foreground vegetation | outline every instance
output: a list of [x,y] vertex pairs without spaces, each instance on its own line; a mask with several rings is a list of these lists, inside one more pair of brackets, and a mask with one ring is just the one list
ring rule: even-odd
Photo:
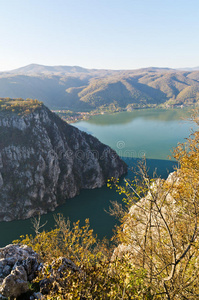
[[[115,185],[119,193],[124,194],[124,201],[126,205],[124,208],[115,203],[110,213],[120,216],[121,224],[118,228],[112,246],[106,241],[100,242],[89,227],[89,221],[85,220],[85,225],[81,228],[78,221],[71,227],[69,222],[66,222],[62,216],[56,216],[56,228],[50,232],[42,231],[39,220],[34,220],[36,235],[23,237],[15,242],[30,245],[40,256],[45,265],[45,272],[39,274],[35,281],[35,285],[43,278],[47,278],[51,276],[52,261],[56,259],[57,263],[53,263],[53,269],[57,270],[60,265],[59,257],[67,257],[77,265],[77,271],[66,270],[49,285],[49,292],[45,295],[45,299],[190,299],[199,299],[199,238],[198,234],[199,222],[199,129],[191,134],[185,143],[178,145],[173,154],[181,167],[166,180],[158,178],[149,179],[145,164],[140,165],[134,182],[126,182],[126,186],[121,186],[113,179],[108,185]],[[196,114],[193,119],[199,126],[199,118]]]

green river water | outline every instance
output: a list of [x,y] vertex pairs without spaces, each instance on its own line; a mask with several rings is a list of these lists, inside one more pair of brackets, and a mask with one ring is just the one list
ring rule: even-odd
[[[168,172],[172,171],[175,164],[173,160],[168,160],[168,156],[171,155],[171,149],[176,146],[178,142],[183,142],[185,138],[189,136],[191,128],[195,125],[186,119],[190,114],[188,109],[163,110],[157,109],[153,110],[138,110],[131,112],[125,112],[107,115],[103,115],[93,116],[89,121],[81,121],[73,125],[95,136],[102,142],[112,147],[126,161],[130,168],[136,164],[137,160],[145,155],[151,175],[153,171],[157,167],[157,172],[161,177],[166,177]],[[93,190],[82,190],[80,194],[72,199],[66,200],[66,203],[58,208],[54,211],[42,217],[42,222],[48,221],[45,227],[46,231],[54,227],[54,214],[61,213],[73,222],[80,219],[82,224],[85,219],[89,218],[91,226],[101,239],[104,236],[110,238],[116,221],[113,217],[106,213],[110,205],[110,200],[116,200],[121,202],[121,196],[114,191],[105,186],[101,188]],[[31,220],[21,220],[23,221],[0,222],[0,247],[1,247],[11,242],[22,234],[33,233]],[[131,171],[126,177],[132,177]]]

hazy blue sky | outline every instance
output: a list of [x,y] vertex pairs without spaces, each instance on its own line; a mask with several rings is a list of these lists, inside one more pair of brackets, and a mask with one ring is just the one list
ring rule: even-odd
[[77,65],[89,68],[129,69],[152,66],[174,67],[199,66],[199,0],[69,0],[0,0],[0,70],[7,70],[33,63],[48,65]]

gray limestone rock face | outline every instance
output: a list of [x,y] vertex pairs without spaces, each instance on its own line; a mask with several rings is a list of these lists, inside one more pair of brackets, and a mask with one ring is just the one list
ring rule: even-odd
[[13,270],[11,272],[3,281],[0,288],[0,292],[3,296],[8,297],[17,297],[24,293],[26,293],[29,289],[27,278],[27,276],[25,270],[22,266],[18,266]]
[[0,294],[5,297],[17,297],[24,293],[26,293],[29,289],[29,282],[34,279],[39,266],[38,259],[38,254],[34,252],[31,248],[27,246],[17,245],[9,245],[3,248],[0,248]]
[[[140,199],[139,201],[131,206],[127,215],[125,221],[123,228],[123,234],[128,237],[128,243],[121,243],[115,248],[112,256],[112,260],[117,258],[121,259],[127,254],[135,260],[136,255],[138,255],[143,252],[144,247],[146,231],[147,222],[146,221],[150,211],[150,207],[151,203],[154,198],[155,192],[157,192],[157,202],[161,210],[161,217],[159,214],[158,210],[154,209],[151,214],[151,219],[156,221],[152,221],[151,231],[153,235],[153,243],[160,243],[159,239],[159,235],[165,236],[164,228],[165,228],[164,220],[168,220],[168,215],[173,215],[173,221],[176,217],[175,215],[179,208],[174,197],[175,192],[174,183],[176,187],[179,183],[180,179],[177,171],[170,173],[168,177],[165,182],[168,186],[172,187],[171,191],[161,194],[162,179],[158,179],[150,185],[150,189],[145,197]],[[154,194],[153,197],[151,191],[153,191]]]
[[78,194],[81,189],[89,189],[98,188],[104,185],[109,177],[113,177],[117,178],[126,173],[127,167],[114,150],[103,144],[96,138],[66,123],[44,106],[43,105],[27,115],[18,115],[14,113],[6,113],[0,112],[0,221],[10,221],[16,219],[25,219],[33,216],[39,213],[42,214],[53,210],[59,205],[65,202],[66,198],[71,198]]

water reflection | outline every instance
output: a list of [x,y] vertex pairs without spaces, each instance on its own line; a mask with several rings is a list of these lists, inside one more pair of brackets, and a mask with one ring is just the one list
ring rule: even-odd
[[110,114],[98,115],[91,117],[87,122],[91,124],[100,125],[102,126],[118,124],[127,124],[138,118],[144,118],[145,120],[168,121],[179,120],[186,119],[191,116],[192,110],[191,108],[185,108],[183,109],[149,109],[135,110],[131,112],[123,112]]
[[144,156],[150,159],[163,159],[167,160],[171,153],[172,148],[177,146],[177,142],[183,142],[185,138],[189,136],[191,127],[194,126],[187,118],[191,114],[190,109],[179,109],[171,110],[149,109],[147,110],[142,110],[131,112],[125,112],[108,115],[93,116],[91,120],[78,122],[73,125],[80,129],[84,127],[84,131],[90,132],[102,142],[110,146],[121,156],[133,158],[140,158]]

